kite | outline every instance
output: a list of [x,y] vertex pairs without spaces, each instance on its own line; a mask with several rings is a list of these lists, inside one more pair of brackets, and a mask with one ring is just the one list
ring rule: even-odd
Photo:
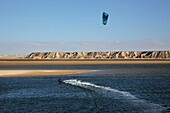
[[110,16],[105,12],[103,12],[102,17],[102,21],[103,25],[106,25],[108,20],[108,16]]

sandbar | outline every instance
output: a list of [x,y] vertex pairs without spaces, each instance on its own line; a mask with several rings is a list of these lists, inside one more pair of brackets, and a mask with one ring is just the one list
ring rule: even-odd
[[28,69],[30,70],[0,70],[0,77],[4,77],[17,76],[43,76],[54,75],[67,74],[80,73],[89,72],[89,70],[34,70]]

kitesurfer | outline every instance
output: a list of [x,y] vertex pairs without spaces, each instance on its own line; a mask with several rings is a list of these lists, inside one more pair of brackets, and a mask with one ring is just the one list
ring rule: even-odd
[[62,83],[62,80],[60,79],[57,80],[59,81],[57,82]]

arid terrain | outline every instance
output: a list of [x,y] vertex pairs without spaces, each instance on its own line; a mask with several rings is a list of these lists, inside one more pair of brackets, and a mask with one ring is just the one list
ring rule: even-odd
[[33,76],[44,75],[48,75],[67,74],[81,72],[87,72],[91,70],[77,70],[79,69],[73,70],[68,69],[66,70],[47,70],[43,69],[39,70],[25,69],[9,69],[8,66],[23,65],[74,65],[97,65],[106,64],[104,65],[113,64],[170,64],[170,51],[141,51],[139,52],[135,51],[127,52],[122,51],[118,52],[36,52],[26,55],[0,55],[0,66],[6,66],[6,68],[0,69],[0,76],[30,76],[35,75]]

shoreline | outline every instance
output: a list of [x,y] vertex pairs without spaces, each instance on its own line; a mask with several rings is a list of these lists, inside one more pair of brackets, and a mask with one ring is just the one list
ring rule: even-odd
[[119,59],[117,60],[0,60],[0,66],[7,65],[91,65],[100,64],[98,65],[103,64],[170,64],[170,60],[168,59],[161,59],[163,60],[159,59],[158,60],[152,59],[136,59],[128,60],[130,59],[125,59],[123,60]]
[[[126,59],[108,60],[15,60],[17,59],[9,60],[4,60],[0,59],[0,66],[13,66],[22,65],[20,66],[29,65],[110,65],[115,64],[115,65],[119,64],[123,65],[130,64],[140,64],[170,64],[170,60],[168,59],[156,59],[158,60],[152,59],[135,59],[129,60],[131,59]],[[93,70],[81,70],[83,69],[77,70],[79,69],[71,70],[72,69],[65,70],[59,69],[61,70],[57,70],[39,69],[8,69],[7,67],[4,69],[0,69],[0,77],[20,76],[47,76],[51,75],[68,74],[89,72]]]
[[90,70],[37,70],[29,69],[25,70],[21,69],[23,70],[19,69],[15,70],[9,69],[11,70],[0,70],[0,77],[12,77],[27,76],[46,76],[55,75],[68,74],[81,73],[90,72]]

